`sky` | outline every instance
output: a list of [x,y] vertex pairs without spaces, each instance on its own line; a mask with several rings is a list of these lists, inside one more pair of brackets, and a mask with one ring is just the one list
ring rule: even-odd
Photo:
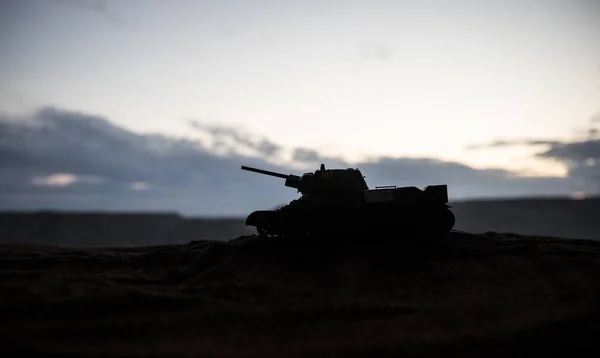
[[570,195],[576,192],[600,193],[600,147],[596,128],[600,128],[600,2],[595,0],[409,1],[195,1],[7,0],[0,4],[0,208],[170,209],[197,214],[238,214],[267,205],[277,205],[296,196],[274,179],[239,171],[239,165],[253,164],[295,173],[317,169],[319,163],[361,168],[370,185],[404,183],[421,187],[433,183],[449,183],[451,198],[535,195]]

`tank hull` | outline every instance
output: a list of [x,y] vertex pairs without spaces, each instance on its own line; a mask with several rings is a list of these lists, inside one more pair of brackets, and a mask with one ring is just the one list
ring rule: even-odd
[[406,204],[390,203],[379,203],[354,207],[330,205],[330,206],[303,208],[285,208],[281,210],[273,210],[255,211],[246,218],[246,225],[256,227],[259,234],[269,236],[295,236],[337,234],[387,233],[400,232],[416,232],[426,234],[445,234],[454,227],[455,221],[454,215],[446,204],[417,203]]

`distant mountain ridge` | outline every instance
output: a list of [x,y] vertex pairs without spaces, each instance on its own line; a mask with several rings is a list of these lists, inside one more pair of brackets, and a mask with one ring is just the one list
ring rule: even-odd
[[155,245],[181,243],[197,240],[214,240],[219,241],[250,233],[240,218],[187,218],[177,213],[169,212],[149,212],[143,213],[121,212],[58,212],[40,211],[38,212],[0,212],[0,242],[7,243],[32,243],[39,244],[89,247],[94,246],[126,246]]
[[596,240],[600,240],[600,197],[577,200],[566,198],[540,198],[530,199],[524,198],[489,200],[474,200],[462,202],[452,203],[452,209],[456,216],[457,220],[455,227],[462,230],[474,232],[496,231],[517,233],[527,235],[534,235]]
[[[220,218],[194,217],[187,217],[175,212],[81,212],[51,211],[44,210],[33,212],[0,212],[0,243],[26,243],[88,247],[95,246],[129,246],[175,244],[185,243],[196,240],[210,240],[221,241],[254,233],[254,228],[245,226],[243,217]],[[580,239],[600,240],[600,198],[577,200],[565,198],[517,198],[513,199],[483,199],[451,203],[456,219],[455,229],[477,233],[490,231]]]

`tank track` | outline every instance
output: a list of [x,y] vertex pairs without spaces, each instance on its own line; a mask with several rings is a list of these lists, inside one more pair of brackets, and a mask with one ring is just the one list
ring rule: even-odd
[[257,211],[251,214],[245,223],[250,226],[255,226],[260,235],[271,237],[290,237],[335,234],[358,234],[387,233],[391,231],[414,232],[425,234],[444,234],[453,229],[455,222],[455,217],[448,207],[418,205],[416,206],[404,206],[373,208],[355,208],[351,209],[329,208],[332,210],[314,209],[307,211],[296,211],[285,207],[279,210]]

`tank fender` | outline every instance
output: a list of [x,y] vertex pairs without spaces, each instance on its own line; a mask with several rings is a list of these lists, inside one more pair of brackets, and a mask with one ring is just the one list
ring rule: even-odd
[[447,185],[428,185],[423,190],[426,196],[431,199],[437,201],[441,202],[448,203],[449,200],[448,195]]
[[272,220],[276,212],[272,210],[258,210],[260,211],[255,211],[248,215],[245,222],[245,225],[250,226],[261,226],[268,222]]
[[259,211],[254,211],[247,216],[245,223],[245,225],[250,226],[256,226],[261,216]]

